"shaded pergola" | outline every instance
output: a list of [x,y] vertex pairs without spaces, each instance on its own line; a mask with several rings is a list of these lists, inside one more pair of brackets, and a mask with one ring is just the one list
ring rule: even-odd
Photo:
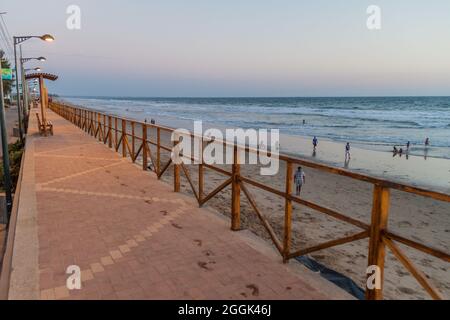
[[57,77],[59,76],[47,73],[30,73],[32,74],[27,74],[25,77],[26,80],[39,79],[40,96],[41,106],[41,112],[42,122],[46,124],[46,110],[48,106],[48,93],[46,88],[45,85],[44,79],[46,80],[55,81],[59,78]]

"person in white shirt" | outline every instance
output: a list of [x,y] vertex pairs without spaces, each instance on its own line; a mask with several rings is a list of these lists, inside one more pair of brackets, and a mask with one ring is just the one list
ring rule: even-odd
[[298,167],[298,169],[296,173],[295,172],[294,180],[296,187],[296,195],[299,196],[300,196],[302,188],[302,187],[306,182],[305,174],[302,168],[303,167]]
[[350,143],[348,143],[346,144],[345,153],[345,158],[346,160],[350,160],[351,158],[350,149],[351,151]]

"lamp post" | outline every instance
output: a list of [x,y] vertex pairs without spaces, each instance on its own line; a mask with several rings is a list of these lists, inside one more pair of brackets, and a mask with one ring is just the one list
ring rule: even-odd
[[48,42],[52,42],[54,41],[54,37],[48,34],[44,34],[46,35],[38,36],[15,36],[13,37],[14,47],[15,67],[17,98],[16,98],[18,110],[19,130],[20,140],[23,141],[22,120],[21,109],[21,105],[19,83],[18,61],[17,54],[17,45],[23,42],[33,38],[38,38],[44,41]]
[[39,67],[35,67],[37,68],[32,68],[24,69],[24,72],[33,71],[35,71],[40,72],[41,70],[41,68]]
[[21,64],[22,80],[22,84],[23,106],[22,110],[23,118],[23,127],[26,134],[27,130],[27,123],[26,119],[27,119],[29,103],[28,94],[28,85],[24,86],[23,84],[26,83],[25,78],[25,72],[30,70],[41,71],[41,68],[29,69],[24,69],[24,64],[32,60],[37,60],[42,62],[47,60],[45,59],[47,58],[40,56],[42,57],[37,57],[23,58],[22,55],[22,49],[20,46],[20,60]]
[[6,125],[4,107],[3,87],[2,78],[2,59],[0,59],[0,119],[2,150],[3,164],[4,186],[6,197],[6,211],[0,214],[0,223],[8,223],[12,207],[12,193],[11,188],[12,186],[10,172],[9,152],[8,147],[8,139]]

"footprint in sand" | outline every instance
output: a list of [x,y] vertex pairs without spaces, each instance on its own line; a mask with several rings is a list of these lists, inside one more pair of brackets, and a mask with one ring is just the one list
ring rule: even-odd
[[416,292],[412,289],[403,287],[399,287],[398,290],[399,291],[402,293],[410,295],[414,294]]
[[213,269],[209,267],[208,266],[209,263],[201,261],[199,261],[198,264],[199,267],[203,269],[208,271],[212,271]]
[[406,221],[402,221],[398,223],[399,227],[411,227],[412,225],[410,222]]
[[204,254],[209,257],[212,256],[214,256],[214,253],[210,250],[206,250],[202,252],[204,253],[202,254]]
[[150,205],[154,203],[150,200],[145,200],[145,204],[146,203]]
[[178,229],[182,229],[184,228],[179,225],[175,223],[171,223],[172,226]]
[[166,211],[161,211],[159,212],[163,214],[163,216],[167,216],[168,214],[168,212]]
[[245,287],[251,290],[252,290],[252,296],[259,296],[259,289],[257,285],[253,284],[250,284]]
[[194,240],[194,241],[197,245],[197,246],[201,247],[202,245],[202,240]]

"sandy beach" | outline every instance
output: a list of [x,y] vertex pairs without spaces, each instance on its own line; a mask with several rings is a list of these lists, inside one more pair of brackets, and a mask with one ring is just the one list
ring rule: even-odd
[[[450,252],[450,223],[449,218],[450,204],[394,190],[391,194],[391,206],[389,224],[389,229],[398,234],[444,251]],[[335,210],[363,222],[370,223],[373,186],[369,183],[305,168],[307,183],[302,192],[302,197],[307,200]],[[345,236],[357,233],[359,229],[328,217],[321,213],[299,205],[294,205],[293,224],[293,250],[308,247]],[[349,277],[363,288],[365,284],[365,272],[367,265],[368,239],[310,254],[312,258],[332,269]],[[389,252],[386,261],[384,294],[387,299],[429,299],[428,295],[394,256]],[[417,267],[425,273],[433,284],[441,291],[446,298],[450,298],[450,282],[448,265],[442,261],[403,246],[400,246]],[[270,222],[280,239],[282,239],[284,219],[284,200],[277,196],[253,187],[247,186],[257,203],[260,210]],[[241,168],[242,174],[279,190],[285,190],[285,167],[282,161],[278,175],[265,177],[259,175],[260,166],[246,165]],[[242,214],[242,227],[248,229],[270,242],[270,238],[243,194],[241,198]],[[207,203],[207,206],[213,208],[222,214],[230,216],[231,187],[230,186]],[[206,195],[226,180],[226,177],[206,168],[204,178]],[[191,177],[196,187],[198,174],[197,166],[187,166]],[[189,184],[182,172],[182,192],[192,194]],[[359,157],[371,159],[373,151],[358,150]],[[172,183],[173,170],[168,169],[162,180]],[[162,166],[166,163],[169,153],[162,153]],[[161,141],[167,141],[168,137],[163,137]],[[225,166],[220,166],[224,169],[231,170]],[[157,151],[152,147],[153,154]]]

